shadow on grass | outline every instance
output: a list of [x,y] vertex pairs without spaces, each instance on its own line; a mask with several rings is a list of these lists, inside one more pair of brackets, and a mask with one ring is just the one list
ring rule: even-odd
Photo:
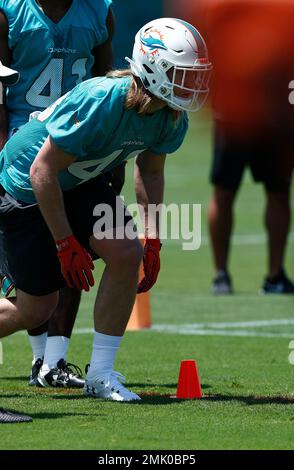
[[21,399],[25,398],[26,400],[35,399],[35,395],[31,393],[27,393],[23,391],[19,391],[21,392],[10,392],[0,393],[0,399],[4,399],[9,398],[7,399],[14,398],[21,398]]
[[[72,417],[88,417],[90,418],[105,417],[106,415],[102,413],[93,413],[93,411],[89,412],[64,412],[60,413],[56,412],[29,412],[27,413],[33,420],[38,419],[36,420],[45,419],[56,419]],[[26,414],[22,409],[18,409],[16,410],[15,408],[5,407],[5,410],[8,411],[21,415]]]
[[266,405],[271,404],[294,405],[294,396],[270,396],[248,395],[249,396],[231,395],[216,394],[212,395],[208,395],[203,397],[204,401],[221,402],[226,402],[237,401],[243,403],[247,405]]
[[[290,405],[294,405],[294,397],[282,396],[274,396],[270,397],[262,396],[256,396],[252,395],[248,396],[237,396],[217,394],[215,395],[204,395],[200,400],[206,402],[239,402],[249,406],[256,405],[268,405],[273,404]],[[200,399],[177,399],[175,395],[165,394],[138,392],[143,401],[134,402],[130,403],[133,405],[162,405],[179,404],[187,401],[192,402],[199,402]]]
[[92,412],[65,412],[61,413],[53,412],[43,412],[31,413],[30,411],[29,415],[34,419],[56,419],[72,417],[85,417],[92,418],[105,417],[106,415],[102,413],[99,413],[91,411]]
[[20,392],[10,392],[0,393],[0,398],[24,398],[27,400],[31,400],[31,399],[35,400],[38,396],[40,397],[44,396],[46,398],[68,399],[72,400],[77,399],[82,399],[87,398],[83,394],[82,390],[78,390],[75,392],[69,389],[60,389],[38,388],[37,387],[32,390],[25,391],[21,390]]
[[[149,383],[134,383],[136,382],[130,383],[129,382],[125,385],[130,388],[134,387],[143,388],[157,387],[160,388],[170,388],[176,390],[177,388],[177,383],[163,384],[157,383],[159,384]],[[211,388],[211,386],[207,384],[201,384],[202,389],[206,389]]]
[[24,382],[22,381],[28,382],[29,377],[29,373],[27,376],[13,376],[1,377],[1,381],[4,380],[11,381],[15,381]]
[[[206,395],[204,394],[200,401],[209,402],[238,402],[247,406],[260,405],[294,405],[294,396],[277,396],[249,395],[245,396],[241,395],[234,395],[216,394]],[[164,393],[142,391],[136,391],[142,399],[141,401],[126,403],[124,404],[141,405],[159,405],[178,404],[187,401],[199,401],[199,399],[177,399],[175,395]],[[84,396],[82,390],[78,390],[74,391],[69,389],[56,389],[48,388],[44,389],[36,388],[37,395],[41,396],[43,395],[58,400],[98,400],[92,397],[88,397]],[[26,393],[22,392],[4,393],[0,394],[0,398],[24,398],[29,401],[36,398],[36,393]],[[111,403],[107,400],[98,399],[99,402],[104,402]],[[142,384],[132,384],[139,387]]]
[[[155,383],[145,383],[133,382],[131,383],[127,383],[127,387],[132,388],[136,387],[140,389],[149,388],[168,388],[176,390],[177,388],[177,383],[169,383],[165,384]],[[49,393],[55,393],[62,390],[62,392],[68,393],[72,393],[73,389],[52,388],[48,387],[49,388],[35,387],[30,387],[28,391],[39,390],[37,391],[44,390]],[[1,377],[1,379],[9,381],[20,382],[27,382],[23,385],[27,385],[28,377],[26,376],[19,376],[15,377]],[[202,389],[207,389],[212,387],[207,384],[201,384]]]

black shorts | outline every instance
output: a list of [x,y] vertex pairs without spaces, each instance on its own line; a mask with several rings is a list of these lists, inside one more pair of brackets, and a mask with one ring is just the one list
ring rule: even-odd
[[[65,281],[61,273],[59,261],[56,254],[56,247],[52,236],[42,216],[37,204],[30,205],[16,200],[0,186],[0,234],[5,256],[1,261],[2,271],[9,275],[16,287],[31,295],[45,295],[60,289],[65,286]],[[115,221],[117,193],[109,184],[106,178],[102,175],[80,185],[72,190],[63,192],[65,207],[68,219],[74,234],[77,239],[91,254],[94,259],[99,258],[90,250],[89,239],[93,234],[93,226],[99,217],[93,215],[93,209],[98,204],[107,204],[112,207]],[[127,213],[120,223],[125,226],[131,218]]]
[[268,191],[277,192],[283,192],[289,190],[293,168],[294,156],[294,146],[291,142],[287,143],[281,139],[273,139],[269,137],[266,142],[264,138],[262,141],[243,142],[230,138],[226,133],[219,128],[215,129],[213,161],[210,177],[210,181],[214,185],[220,186],[235,192],[239,187],[246,167],[249,167],[254,181],[263,183]]

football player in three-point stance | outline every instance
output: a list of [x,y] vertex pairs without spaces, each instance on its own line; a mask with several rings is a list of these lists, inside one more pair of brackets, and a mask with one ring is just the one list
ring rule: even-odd
[[[137,289],[141,292],[149,290],[156,281],[159,268],[160,239],[155,219],[145,226],[145,239],[144,254],[137,237],[129,236],[132,220],[128,213],[121,219],[115,217],[117,208],[123,205],[103,174],[135,155],[135,186],[138,203],[143,207],[147,221],[149,204],[161,204],[163,198],[164,166],[167,153],[175,152],[182,143],[188,127],[187,111],[198,111],[207,99],[211,65],[204,40],[196,29],[185,21],[169,18],[160,18],[142,27],[136,35],[132,59],[127,59],[131,69],[110,72],[107,77],[95,78],[81,83],[19,130],[6,144],[0,155],[1,175],[0,205],[2,236],[6,248],[9,271],[17,288],[16,300],[0,299],[0,338],[24,328],[30,328],[45,321],[55,309],[58,302],[59,289],[65,285],[88,291],[94,283],[92,258],[99,256],[105,263],[105,268],[98,290],[94,308],[94,323],[95,329],[92,355],[84,389],[84,395],[119,401],[139,400],[140,396],[123,386],[123,377],[114,370],[114,361],[132,309]],[[111,230],[98,229],[93,209],[99,204],[107,204],[114,214]],[[143,254],[145,277],[137,287],[138,270]]]

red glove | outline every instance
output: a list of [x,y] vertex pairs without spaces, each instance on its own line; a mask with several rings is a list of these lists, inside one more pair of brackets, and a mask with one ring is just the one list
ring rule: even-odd
[[57,253],[61,267],[61,271],[69,287],[71,288],[75,287],[81,290],[83,289],[89,292],[89,286],[94,286],[94,279],[91,271],[95,268],[90,254],[81,246],[73,235],[61,240],[56,241]]
[[159,239],[146,238],[144,248],[143,262],[144,272],[145,276],[144,277],[139,284],[137,289],[137,293],[141,293],[146,292],[151,289],[151,288],[155,283],[157,279],[160,268],[160,261],[159,252],[161,248],[161,244]]

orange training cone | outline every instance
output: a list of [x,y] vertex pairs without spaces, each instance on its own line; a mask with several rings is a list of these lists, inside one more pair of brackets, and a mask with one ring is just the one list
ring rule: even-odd
[[197,369],[197,365],[195,360],[182,360],[181,363],[176,398],[185,399],[193,399],[202,397],[202,391]]
[[[129,331],[134,331],[142,329],[151,327],[151,317],[150,300],[150,296],[149,292],[145,292],[147,293],[142,293],[137,295],[133,309],[126,329]],[[139,280],[143,279],[144,275],[143,263],[141,263],[139,274]],[[144,237],[140,237],[140,241],[144,247],[145,240]]]

